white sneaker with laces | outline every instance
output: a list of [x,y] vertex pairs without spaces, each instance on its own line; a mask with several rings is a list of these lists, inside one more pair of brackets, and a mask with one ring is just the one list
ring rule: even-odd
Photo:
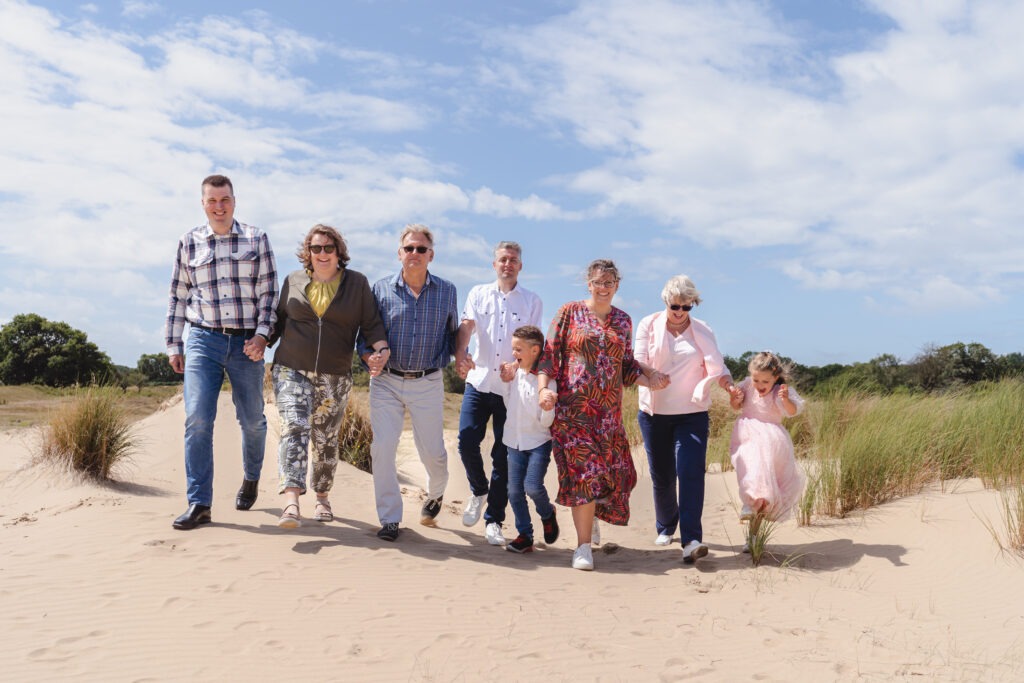
[[483,509],[483,505],[487,498],[486,494],[478,496],[471,495],[465,506],[462,522],[463,521],[464,526],[471,527],[475,525],[480,519]]
[[682,548],[683,560],[686,563],[693,563],[698,559],[708,555],[708,547],[700,541],[692,540]]
[[590,544],[582,544],[575,550],[571,565],[575,569],[586,571],[592,571],[594,568],[594,563],[591,546]]
[[665,533],[660,533],[655,540],[654,543],[657,546],[667,546],[671,544],[672,540],[672,535]]
[[601,534],[599,524],[596,517],[593,521],[592,532],[591,545],[596,546],[601,544]]
[[753,511],[749,505],[743,504],[739,517],[741,521],[750,521],[753,517]]
[[506,540],[502,533],[501,525],[495,522],[491,522],[486,525],[485,533],[485,537],[488,543],[492,545],[506,545]]

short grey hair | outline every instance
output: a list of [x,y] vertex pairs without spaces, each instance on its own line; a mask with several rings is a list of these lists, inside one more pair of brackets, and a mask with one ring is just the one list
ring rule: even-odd
[[422,224],[415,223],[406,225],[401,234],[400,233],[399,244],[402,245],[406,237],[410,234],[418,233],[423,235],[425,239],[429,242],[432,248],[434,242],[434,238],[430,228]]
[[670,305],[674,299],[678,299],[691,302],[695,305],[699,305],[702,301],[700,294],[692,280],[686,274],[679,274],[669,279],[662,290],[661,295],[663,301],[666,305]]
[[494,256],[497,257],[499,252],[503,250],[511,250],[516,252],[520,259],[522,256],[522,248],[517,242],[511,241],[500,241],[496,246],[494,250]]

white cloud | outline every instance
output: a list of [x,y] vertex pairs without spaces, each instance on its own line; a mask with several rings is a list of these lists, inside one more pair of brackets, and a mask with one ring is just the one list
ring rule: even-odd
[[[956,269],[964,286],[995,290],[1016,285],[998,275],[1021,275],[1024,252],[1019,226],[1024,218],[1018,199],[1024,190],[1024,175],[1013,161],[1024,147],[1024,46],[1017,33],[1024,20],[1024,5],[1017,2],[876,2],[873,7],[893,21],[896,27],[860,49],[833,58],[815,57],[763,2],[629,4],[602,0],[582,3],[574,11],[541,24],[493,38],[508,50],[491,70],[553,125],[566,125],[578,141],[604,156],[603,161],[574,175],[567,188],[594,197],[605,211],[644,213],[703,245],[744,249],[785,245],[800,257],[781,269],[807,287],[853,289],[918,281],[940,282],[939,274]],[[924,291],[906,302],[924,304],[932,297]]]
[[137,18],[143,18],[161,11],[161,7],[159,3],[142,0],[123,0],[122,5],[122,15],[126,17]]

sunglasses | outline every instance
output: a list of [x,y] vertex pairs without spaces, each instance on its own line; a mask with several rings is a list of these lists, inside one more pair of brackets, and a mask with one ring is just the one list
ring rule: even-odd
[[331,254],[335,253],[336,249],[336,245],[332,244],[327,244],[325,245],[310,245],[309,248],[310,252],[314,254],[320,254],[322,250],[325,254]]
[[691,311],[693,308],[693,304],[684,304],[686,305],[678,304],[670,304],[669,307],[672,311]]
[[414,252],[414,251],[419,254],[424,254],[430,250],[430,247],[424,246],[415,246],[407,245],[402,247],[405,252],[410,254]]

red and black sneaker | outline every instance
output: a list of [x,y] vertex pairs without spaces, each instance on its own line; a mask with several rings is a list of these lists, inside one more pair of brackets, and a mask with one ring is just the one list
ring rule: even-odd
[[519,554],[531,552],[534,550],[533,544],[533,538],[522,535],[518,535],[516,539],[506,544],[505,549],[512,552],[521,553]]
[[544,534],[544,540],[546,544],[551,544],[558,540],[559,534],[559,527],[557,522],[555,513],[553,511],[552,514],[548,519],[542,519],[543,530]]

